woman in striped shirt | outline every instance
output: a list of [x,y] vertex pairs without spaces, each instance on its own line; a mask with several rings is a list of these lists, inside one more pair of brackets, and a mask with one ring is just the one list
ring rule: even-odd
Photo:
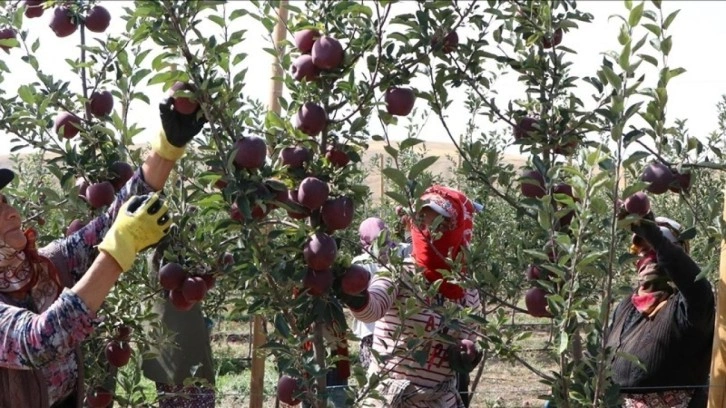
[[[404,260],[402,273],[397,279],[377,274],[370,284],[368,290],[358,297],[345,299],[355,318],[363,322],[375,322],[373,349],[374,356],[369,369],[369,376],[379,376],[381,380],[373,393],[365,399],[364,406],[400,408],[462,408],[463,403],[456,389],[456,375],[449,358],[450,350],[457,350],[461,339],[475,339],[473,328],[449,318],[451,309],[478,309],[480,305],[478,290],[466,289],[447,281],[439,271],[453,269],[447,257],[460,262],[463,257],[462,249],[470,242],[474,209],[472,202],[461,192],[441,186],[433,186],[421,197],[425,203],[421,211],[409,225],[413,244],[412,256]],[[437,295],[430,298],[423,296],[424,291],[416,287],[415,276],[420,271],[428,284],[440,281]],[[452,276],[461,276],[453,270]]]

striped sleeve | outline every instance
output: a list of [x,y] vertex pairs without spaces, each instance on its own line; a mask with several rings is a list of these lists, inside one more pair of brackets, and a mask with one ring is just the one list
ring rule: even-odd
[[391,307],[398,294],[398,287],[390,278],[378,276],[374,276],[369,286],[368,291],[369,298],[367,303],[360,309],[351,311],[354,317],[364,323],[369,323],[374,322],[382,318]]
[[[482,308],[479,291],[476,289],[468,289],[466,293],[465,302],[465,307],[472,309],[472,313],[476,314],[480,313]],[[466,339],[474,341],[476,340],[477,336],[476,330],[471,326],[463,328],[462,333],[462,339]]]

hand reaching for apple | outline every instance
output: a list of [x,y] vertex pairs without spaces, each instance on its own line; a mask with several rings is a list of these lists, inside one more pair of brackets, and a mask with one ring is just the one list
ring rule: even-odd
[[476,345],[473,341],[466,339],[462,339],[456,344],[452,344],[448,349],[448,354],[449,362],[453,370],[466,374],[470,373],[481,361],[483,356],[480,350],[477,349]]
[[352,264],[346,271],[341,278],[334,283],[335,291],[339,299],[351,309],[358,310],[365,306],[368,301],[368,288],[371,278],[370,272],[364,267],[360,265]]
[[160,115],[162,126],[167,139],[170,144],[176,147],[184,147],[195,136],[200,132],[207,121],[204,115],[199,115],[199,107],[193,112],[189,114],[180,113],[174,106],[174,98],[170,96],[164,99],[159,105]]

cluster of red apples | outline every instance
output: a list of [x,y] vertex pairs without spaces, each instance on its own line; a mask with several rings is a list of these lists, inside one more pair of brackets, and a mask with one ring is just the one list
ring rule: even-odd
[[[158,279],[161,287],[169,292],[169,297],[170,301],[175,308],[181,311],[189,311],[197,303],[202,301],[209,290],[213,288],[216,282],[216,277],[212,274],[196,275],[189,275],[182,265],[174,262],[169,262],[159,269]],[[226,257],[225,255],[225,262],[229,262]]]
[[[132,329],[126,325],[121,325],[115,328],[114,336],[106,344],[104,350],[104,354],[109,364],[114,367],[120,368],[128,364],[132,354],[132,350],[130,344]],[[86,405],[91,408],[105,408],[111,404],[114,396],[112,392],[102,386],[97,386],[88,390],[86,394]]]

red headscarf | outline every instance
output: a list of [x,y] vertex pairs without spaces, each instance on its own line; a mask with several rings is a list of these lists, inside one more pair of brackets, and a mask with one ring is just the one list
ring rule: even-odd
[[[431,232],[411,223],[411,232],[413,248],[413,256],[417,265],[423,268],[424,277],[431,283],[443,278],[439,270],[451,271],[451,265],[447,261],[447,257],[456,260],[460,253],[461,248],[468,245],[471,239],[473,224],[474,205],[462,192],[443,186],[435,185],[427,189],[422,196],[421,199],[432,203],[448,212],[450,229],[442,232],[439,238],[432,242]],[[447,298],[456,300],[464,297],[465,293],[464,289],[458,285],[443,281],[439,288],[439,293]]]

